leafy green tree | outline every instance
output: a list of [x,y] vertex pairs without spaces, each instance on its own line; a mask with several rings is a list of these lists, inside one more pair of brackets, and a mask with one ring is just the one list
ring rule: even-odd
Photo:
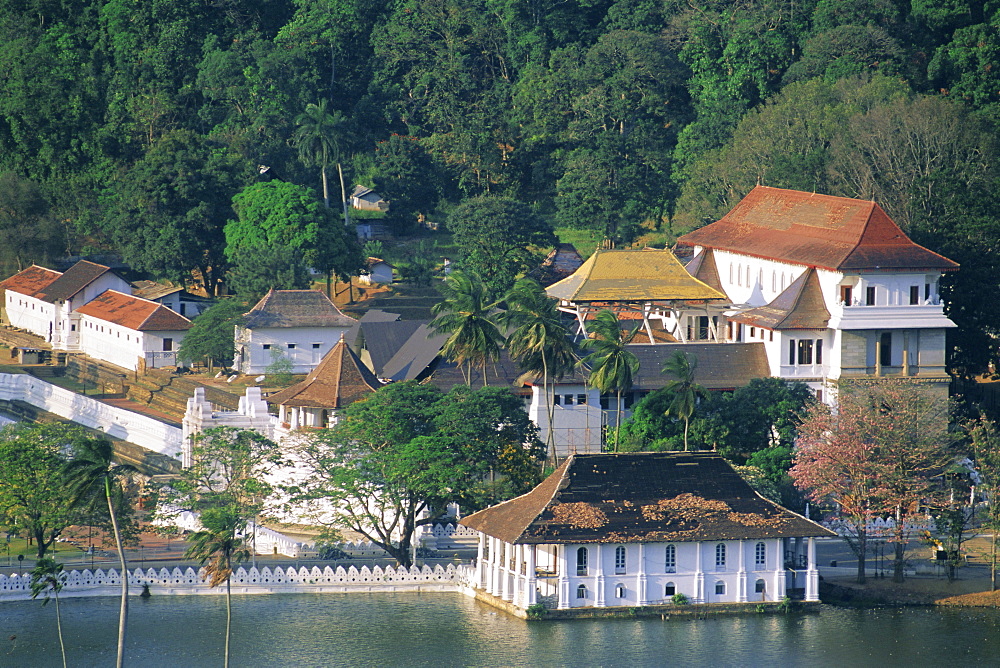
[[225,367],[232,364],[235,354],[234,329],[250,307],[246,302],[237,298],[227,298],[218,301],[203,312],[196,318],[181,343],[178,353],[179,358],[184,362],[206,361],[211,369],[215,363]]
[[54,559],[47,557],[39,559],[30,574],[30,587],[33,599],[44,594],[43,605],[48,603],[50,592],[55,602],[57,629],[62,658],[63,668],[67,667],[66,654],[61,622],[61,613],[59,605],[59,593],[64,585],[65,577],[62,564],[57,563]]
[[258,297],[271,289],[307,288],[311,282],[306,268],[311,267],[346,277],[361,266],[360,251],[356,239],[316,198],[311,189],[280,181],[253,184],[234,197],[233,202],[238,218],[226,224],[226,256],[232,265],[231,280],[238,294]]
[[0,177],[0,230],[6,241],[0,253],[0,270],[7,274],[14,273],[33,263],[46,264],[66,250],[64,232],[49,211],[49,206],[37,183],[23,178],[12,172],[1,172]]
[[429,214],[436,204],[441,190],[434,162],[418,138],[393,134],[389,138],[378,143],[375,150],[375,163],[377,174],[374,187],[389,204],[388,218],[400,233],[407,233],[413,228],[418,214]]
[[471,386],[473,368],[478,365],[482,372],[483,385],[486,386],[486,368],[488,363],[498,359],[503,338],[494,322],[496,303],[489,299],[487,290],[480,278],[474,273],[455,271],[446,277],[440,289],[443,299],[432,307],[434,318],[430,325],[435,331],[449,335],[442,349],[443,355],[460,366],[467,365],[463,371],[467,384]]
[[994,422],[984,417],[966,422],[963,426],[969,438],[971,454],[977,471],[981,477],[977,486],[978,492],[984,496],[987,503],[981,514],[982,528],[989,532],[991,538],[989,556],[991,584],[991,590],[996,592],[998,563],[997,536],[1000,531],[1000,435]]
[[83,520],[79,506],[73,502],[71,491],[63,474],[65,463],[64,450],[82,436],[80,432],[62,424],[32,425],[21,423],[0,428],[0,515],[7,526],[15,526],[35,543],[38,558],[42,559],[66,528]]
[[509,331],[506,342],[507,349],[524,373],[534,380],[541,378],[543,385],[543,395],[547,404],[548,420],[546,443],[554,463],[556,459],[553,425],[554,399],[554,382],[550,393],[550,379],[555,382],[572,371],[576,360],[569,333],[562,321],[554,300],[550,298],[536,281],[522,277],[504,298],[506,309],[497,318]]
[[690,418],[695,412],[699,399],[708,399],[708,390],[695,382],[695,374],[697,367],[697,358],[691,359],[682,350],[678,350],[664,362],[662,372],[669,374],[674,377],[663,389],[673,397],[667,410],[667,414],[684,422],[684,450],[689,451],[688,435]]
[[603,394],[614,392],[616,397],[615,448],[620,441],[622,393],[631,389],[633,378],[639,369],[639,361],[635,354],[627,348],[639,330],[638,326],[626,333],[622,329],[616,314],[609,310],[601,310],[588,325],[592,337],[581,341],[581,348],[591,352],[579,362],[583,366],[589,368],[588,383],[599,390]]
[[345,226],[348,222],[347,213],[346,195],[342,171],[340,164],[340,136],[345,120],[342,114],[335,110],[332,114],[327,110],[327,100],[323,99],[317,104],[309,104],[303,113],[296,118],[297,129],[295,135],[295,139],[299,152],[300,159],[306,164],[320,167],[324,205],[330,208],[330,201],[326,167],[332,163],[336,163],[340,177],[341,201],[345,219]]
[[[336,427],[318,432],[298,445],[297,452],[310,474],[290,491],[294,503],[309,511],[317,503],[334,505],[335,513],[321,512],[330,539],[343,529],[357,532],[388,552],[401,566],[410,567],[412,538],[417,527],[440,521],[449,503],[457,502],[474,509],[531,488],[539,472],[534,458],[542,454],[536,428],[529,422],[519,401],[509,391],[487,388],[473,391],[462,385],[446,395],[435,388],[410,381],[386,385],[368,397],[347,407]],[[486,481],[491,472],[503,474],[508,482],[498,485]]]
[[121,597],[116,665],[120,668],[123,664],[128,614],[129,573],[124,548],[124,533],[119,521],[124,510],[126,520],[131,518],[132,505],[125,505],[123,482],[137,470],[129,464],[114,464],[113,459],[114,451],[111,442],[105,439],[79,438],[72,443],[72,457],[65,465],[65,475],[72,493],[73,504],[89,508],[96,504],[106,504],[121,568]]
[[134,268],[184,284],[192,281],[194,276],[209,295],[216,295],[225,274],[226,264],[224,228],[228,219],[233,218],[232,197],[251,180],[251,165],[233,152],[189,131],[177,130],[160,137],[116,185],[112,209],[101,227],[115,247]]
[[464,271],[478,274],[492,299],[498,299],[512,287],[518,274],[528,270],[535,259],[528,246],[547,246],[556,242],[551,229],[523,203],[507,197],[479,196],[465,201],[452,212],[447,225],[464,256],[462,266]]
[[208,581],[209,586],[214,588],[225,582],[226,588],[226,620],[224,666],[229,667],[232,611],[231,606],[231,578],[234,565],[247,560],[250,555],[243,536],[249,520],[239,509],[230,505],[206,508],[199,516],[202,529],[189,536],[189,546],[185,553],[185,558],[198,560],[205,570],[204,576]]

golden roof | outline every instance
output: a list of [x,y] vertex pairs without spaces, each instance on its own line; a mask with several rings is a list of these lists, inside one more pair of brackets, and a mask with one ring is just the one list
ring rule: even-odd
[[669,250],[644,249],[640,250],[598,250],[570,276],[546,288],[546,292],[551,297],[574,302],[609,301],[653,301],[728,300],[725,295],[696,278],[692,277]]

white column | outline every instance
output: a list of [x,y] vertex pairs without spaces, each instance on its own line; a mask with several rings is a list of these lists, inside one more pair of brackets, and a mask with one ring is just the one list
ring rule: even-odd
[[537,602],[536,554],[537,545],[526,546],[527,558],[527,575],[526,579],[527,593],[525,607],[529,607]]
[[476,588],[485,589],[484,582],[484,548],[487,538],[485,534],[480,531],[478,538],[478,552],[476,565],[475,578]]
[[648,605],[647,592],[647,577],[645,567],[645,543],[639,543],[637,586],[637,601],[639,605]]
[[771,600],[775,601],[779,601],[784,597],[786,589],[786,582],[784,572],[784,548],[786,539],[777,539],[777,562],[775,566],[774,577]]
[[600,607],[605,607],[605,591],[604,562],[602,552],[602,544],[598,543],[595,546],[595,560],[596,564],[595,575],[595,606]]
[[523,544],[515,544],[515,565],[514,580],[515,584],[514,599],[515,605],[522,607],[527,607],[524,602],[526,599],[526,574],[522,574],[523,563],[525,560]]
[[748,600],[747,593],[747,581],[746,564],[747,556],[745,550],[744,540],[740,539],[739,544],[738,582],[738,601],[745,602]]
[[514,597],[514,584],[513,577],[514,572],[509,565],[512,559],[516,560],[516,548],[513,544],[504,543],[504,563],[502,569],[502,599],[509,601],[513,601]]
[[557,609],[564,609],[569,607],[570,593],[570,588],[568,576],[568,570],[567,555],[568,549],[566,545],[558,545],[554,548],[556,552],[555,558],[558,576],[558,598]]
[[815,537],[808,537],[808,549],[805,595],[805,601],[819,601],[818,590],[818,571],[816,565],[816,556]]
[[502,549],[502,542],[496,538],[491,538],[492,542],[491,557],[491,573],[490,592],[493,596],[500,597],[501,595],[502,562],[503,558]]
[[692,597],[698,602],[705,602],[704,593],[704,576],[702,560],[702,552],[703,546],[701,542],[695,542],[696,554],[695,577],[695,590]]

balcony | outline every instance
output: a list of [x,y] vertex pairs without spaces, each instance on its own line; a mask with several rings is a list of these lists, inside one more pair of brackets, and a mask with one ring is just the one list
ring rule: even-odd
[[846,330],[948,328],[956,327],[944,314],[942,304],[921,304],[917,305],[837,306],[831,310],[830,328]]

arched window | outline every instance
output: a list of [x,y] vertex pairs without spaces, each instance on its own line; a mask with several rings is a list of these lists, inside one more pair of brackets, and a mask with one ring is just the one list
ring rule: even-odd
[[584,576],[588,575],[588,549],[585,547],[580,547],[577,551],[577,576]]
[[766,585],[765,580],[761,579],[757,579],[755,583],[755,593],[765,593],[766,589]]
[[723,542],[716,545],[715,556],[716,568],[720,569],[724,569],[726,565],[726,546]]
[[676,594],[676,588],[675,583],[669,582],[665,585],[664,596],[667,597],[671,597]]
[[764,568],[766,564],[766,547],[764,542],[758,542],[755,547],[755,563],[756,567],[760,568]]
[[720,580],[716,582],[715,587],[715,595],[725,595],[726,591],[726,583]]
[[772,285],[771,289],[773,293],[777,288],[777,284],[776,271],[772,271]]
[[665,572],[672,573],[676,571],[676,550],[675,545],[671,544],[666,546],[665,559]]
[[733,265],[731,262],[729,265],[729,283],[731,284],[733,281]]
[[737,285],[743,286],[742,285],[742,273],[743,273],[741,264],[737,265]]
[[624,585],[619,583],[620,584],[616,584],[615,591],[616,598],[620,599],[625,598],[626,594],[626,588]]
[[577,599],[587,599],[587,587],[582,584],[577,587]]
[[615,551],[615,574],[626,574],[626,548],[623,546],[618,546]]
[[761,267],[759,270],[758,283],[761,287],[762,289],[763,287],[764,282],[763,275],[763,270]]

